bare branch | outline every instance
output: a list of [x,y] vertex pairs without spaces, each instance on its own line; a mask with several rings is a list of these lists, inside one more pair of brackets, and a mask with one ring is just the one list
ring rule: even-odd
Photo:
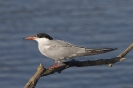
[[46,76],[52,74],[56,72],[60,73],[64,70],[70,67],[75,67],[73,66],[77,67],[81,67],[90,66],[102,65],[107,64],[114,63],[118,62],[122,60],[125,60],[125,58],[115,57],[116,58],[106,59],[105,59],[91,60],[93,61],[89,60],[85,61],[78,61],[73,59],[73,60],[66,62],[65,62],[57,68],[52,69],[50,68],[47,69],[42,75],[42,76]]
[[131,49],[132,51],[133,46],[133,42],[128,48],[119,55],[117,56],[120,57],[124,57]]
[[46,71],[46,70],[42,64],[40,64],[40,65],[37,70],[37,71],[34,75],[28,82],[25,86],[24,88],[35,88],[36,84],[40,78],[43,72]]
[[[127,58],[122,58],[125,56],[126,56],[127,53],[132,50],[133,46],[133,42],[130,46],[119,55],[116,57],[120,57],[121,58],[120,61],[122,61],[126,59]],[[112,65],[115,63],[110,63],[109,66],[112,67]]]

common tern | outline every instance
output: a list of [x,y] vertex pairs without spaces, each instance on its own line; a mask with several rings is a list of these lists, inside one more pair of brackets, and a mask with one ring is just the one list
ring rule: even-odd
[[67,42],[60,40],[56,40],[52,38],[52,37],[45,33],[39,33],[34,36],[31,36],[23,38],[23,39],[30,40],[36,40],[38,43],[38,47],[40,52],[45,56],[51,58],[55,60],[55,64],[54,64],[53,68],[55,68],[59,66],[59,63],[63,62],[63,61],[71,59],[76,57],[87,56],[93,55],[100,54],[112,51],[118,49],[116,48],[93,48],[95,49],[91,48],[88,48],[77,46]]

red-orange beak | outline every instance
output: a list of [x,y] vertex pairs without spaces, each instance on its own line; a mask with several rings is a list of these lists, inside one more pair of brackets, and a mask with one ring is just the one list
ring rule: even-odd
[[34,36],[31,36],[27,37],[23,38],[23,39],[30,40],[34,40],[36,38]]

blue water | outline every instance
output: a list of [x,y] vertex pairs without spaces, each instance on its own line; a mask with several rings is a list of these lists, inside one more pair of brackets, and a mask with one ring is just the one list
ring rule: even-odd
[[[42,32],[48,33],[50,35],[54,38],[64,40],[80,46],[95,48],[109,47],[118,48],[118,50],[108,53],[100,55],[88,57],[81,57],[76,60],[86,60],[90,59],[91,60],[105,58],[110,58],[118,55],[125,49],[133,42],[133,0],[1,0],[0,3],[0,88],[23,88],[27,82],[34,74],[36,70],[40,63],[41,63],[46,67],[52,66],[54,62],[53,60],[45,57],[46,56],[41,55],[37,47],[37,43],[34,41],[28,41],[21,39],[24,37]],[[56,73],[45,77],[42,77],[37,84],[36,88],[93,88],[133,88],[133,50],[127,54],[125,61],[117,63],[111,68],[106,65],[89,67],[83,67],[79,68],[75,67],[64,70],[61,74]]]

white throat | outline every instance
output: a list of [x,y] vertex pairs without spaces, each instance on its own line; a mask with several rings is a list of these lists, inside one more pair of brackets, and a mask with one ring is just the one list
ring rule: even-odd
[[49,48],[50,46],[49,45],[51,40],[50,40],[46,38],[38,38],[34,39],[38,42],[38,46],[39,50],[43,55],[48,56],[45,54],[45,50]]

